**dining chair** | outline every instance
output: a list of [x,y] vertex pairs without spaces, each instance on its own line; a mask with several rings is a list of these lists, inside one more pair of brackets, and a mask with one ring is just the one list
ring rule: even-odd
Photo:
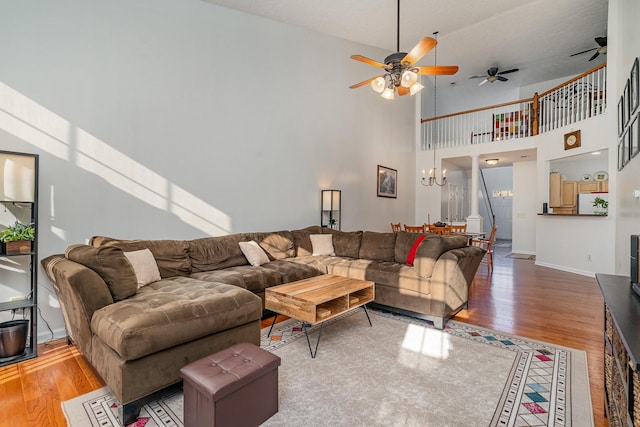
[[493,246],[498,226],[494,225],[491,230],[490,235],[488,239],[471,239],[470,244],[472,246],[477,246],[482,248],[486,250],[485,256],[483,258],[484,261],[486,259],[488,270],[488,274],[491,274],[493,270],[493,255],[494,251]]
[[401,223],[391,223],[391,228],[392,232],[396,233],[397,232],[401,231]]
[[426,233],[426,228],[424,224],[420,226],[410,226],[405,224],[404,226],[404,230],[408,232],[419,233]]
[[467,224],[462,224],[464,225],[450,225],[451,233],[465,233],[467,230]]
[[447,234],[451,234],[451,227],[450,225],[438,226],[433,224],[429,224],[428,227],[428,231],[431,233],[443,235]]

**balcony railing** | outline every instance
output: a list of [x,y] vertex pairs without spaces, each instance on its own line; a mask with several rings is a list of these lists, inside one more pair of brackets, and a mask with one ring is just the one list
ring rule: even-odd
[[602,114],[606,111],[606,64],[603,64],[541,94],[536,94],[530,98],[422,120],[422,150],[430,150],[436,142],[439,148],[445,148],[496,141],[527,137],[545,132]]

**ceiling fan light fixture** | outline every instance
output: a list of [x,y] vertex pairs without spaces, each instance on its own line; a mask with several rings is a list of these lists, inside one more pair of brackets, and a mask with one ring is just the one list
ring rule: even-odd
[[492,166],[497,164],[499,160],[500,159],[487,159],[485,160],[487,164]]
[[401,85],[406,88],[411,88],[418,80],[418,74],[414,71],[411,69],[406,69],[402,74],[401,81]]
[[372,80],[370,84],[372,89],[376,92],[378,93],[382,93],[385,89],[386,83],[384,78],[380,76]]
[[392,86],[388,86],[390,87],[385,88],[381,94],[381,97],[388,100],[394,100],[395,98],[394,88]]
[[410,86],[410,95],[412,96],[424,89],[424,84],[423,86],[420,82],[416,82]]

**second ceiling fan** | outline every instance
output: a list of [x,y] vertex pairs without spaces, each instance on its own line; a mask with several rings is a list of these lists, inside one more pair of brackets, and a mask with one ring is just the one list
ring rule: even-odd
[[502,75],[519,71],[519,69],[517,68],[499,72],[497,67],[492,67],[487,70],[487,75],[476,75],[469,77],[469,79],[484,78],[484,80],[478,86],[485,84],[487,81],[492,83],[496,81],[500,81],[505,82],[509,79]]
[[385,70],[385,74],[371,78],[350,86],[351,90],[370,84],[373,90],[386,99],[394,99],[396,91],[401,96],[408,94],[413,95],[423,89],[423,85],[419,81],[419,75],[452,75],[458,71],[458,66],[420,66],[416,67],[413,65],[437,45],[437,41],[430,37],[423,37],[409,53],[400,52],[400,0],[397,0],[397,52],[389,55],[384,59],[384,63],[373,60],[360,55],[352,55],[350,58]]

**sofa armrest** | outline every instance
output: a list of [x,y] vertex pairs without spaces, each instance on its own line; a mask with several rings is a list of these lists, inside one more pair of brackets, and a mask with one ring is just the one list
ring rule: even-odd
[[479,265],[485,253],[483,249],[476,247],[464,247],[450,250],[442,254],[435,264],[431,278],[432,302],[432,307],[436,307],[436,314],[443,316],[467,303],[468,299],[469,288],[477,271]]
[[41,262],[54,288],[61,306],[68,334],[84,354],[90,354],[90,350],[92,333],[90,325],[91,319],[95,311],[114,302],[111,294],[104,280],[94,271],[78,263],[68,260],[62,255],[52,255],[42,260]]

